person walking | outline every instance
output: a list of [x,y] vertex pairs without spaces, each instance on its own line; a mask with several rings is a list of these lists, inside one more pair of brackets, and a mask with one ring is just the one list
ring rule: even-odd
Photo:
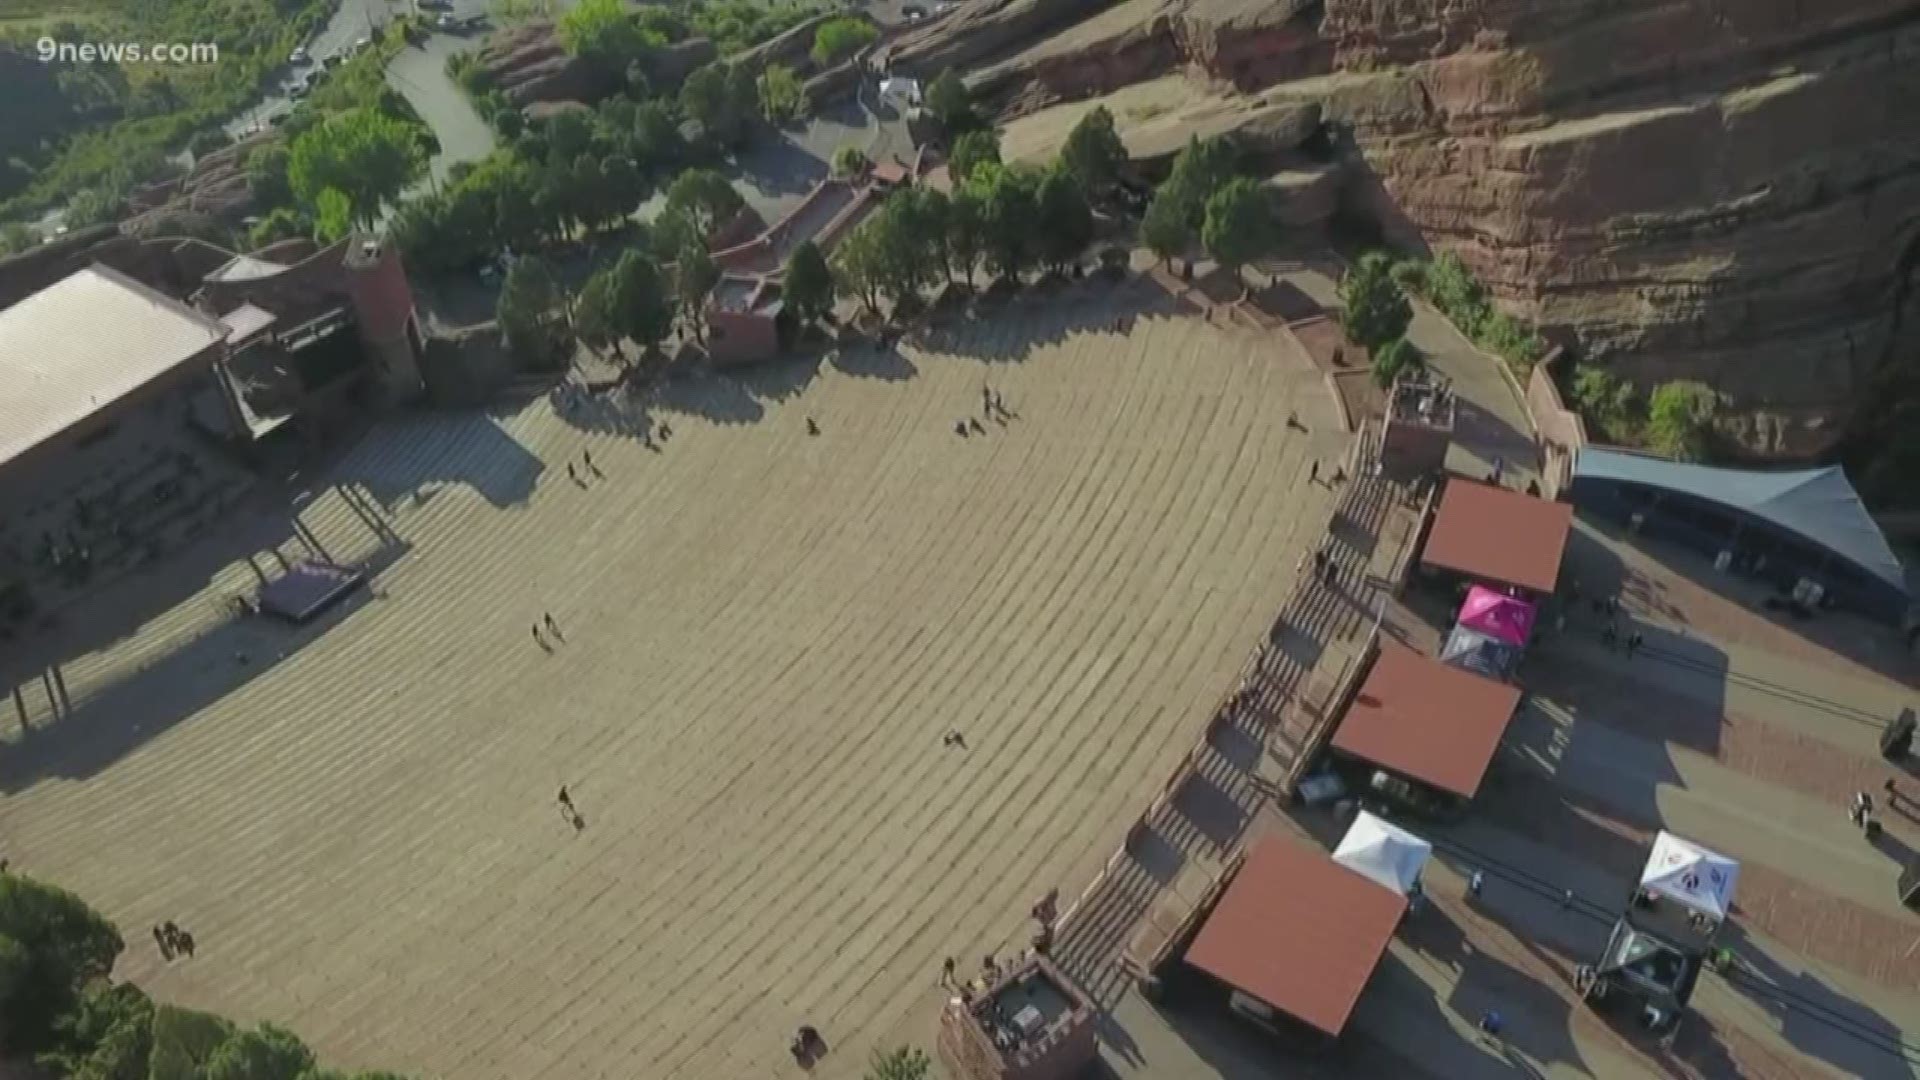
[[568,786],[563,784],[558,790],[557,801],[567,812],[572,813],[576,811],[575,806],[571,798]]
[[1634,631],[1627,636],[1626,643],[1626,654],[1630,659],[1639,651],[1643,643],[1643,637],[1640,632]]
[[580,482],[574,465],[570,460],[567,464],[567,471],[570,481],[574,482],[577,486]]
[[1309,473],[1310,484],[1319,484],[1319,463],[1316,459],[1310,463],[1310,475]]
[[179,953],[190,959],[195,955],[195,942],[192,934],[184,929],[177,929],[176,938],[176,947]]
[[975,433],[984,436],[986,433],[984,426],[978,418],[969,418],[968,422],[970,430]]
[[157,923],[151,930],[160,952],[165,960],[172,961],[175,955],[170,940]]
[[951,987],[956,985],[955,971],[956,967],[956,959],[950,955],[944,961],[940,984],[945,987]]
[[817,436],[821,433],[818,425],[814,418],[807,416],[806,421],[807,432],[811,436]]
[[956,421],[954,430],[956,434],[963,438],[968,437],[967,422],[963,419]]
[[1467,893],[1469,898],[1476,899],[1480,898],[1484,886],[1485,878],[1483,870],[1475,869],[1469,878],[1467,886]]
[[590,449],[585,449],[583,452],[583,464],[587,470],[597,477],[603,477],[604,475],[593,460]]
[[542,635],[540,625],[536,622],[531,628],[532,636],[538,646],[544,650],[551,651],[551,647]]
[[1482,1036],[1497,1041],[1499,1040],[1504,1027],[1504,1019],[1496,1009],[1489,1009],[1482,1013],[1477,1023],[1477,1027]]
[[556,621],[551,614],[548,612],[543,614],[543,623],[550,634],[557,639],[564,640]]

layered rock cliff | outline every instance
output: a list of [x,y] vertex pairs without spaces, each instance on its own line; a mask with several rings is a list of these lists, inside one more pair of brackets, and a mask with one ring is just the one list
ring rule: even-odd
[[1889,372],[1920,364],[1920,289],[1913,288],[1920,239],[1920,0],[1141,0],[981,0],[960,20],[903,38],[893,49],[897,61],[929,70],[953,62],[972,66],[976,86],[1014,111],[1097,93],[1176,70],[1266,96],[1316,101],[1355,150],[1348,201],[1377,217],[1392,235],[1458,252],[1509,309],[1645,386],[1673,378],[1703,378],[1731,396],[1728,431],[1756,454],[1794,458],[1821,452],[1836,442]]

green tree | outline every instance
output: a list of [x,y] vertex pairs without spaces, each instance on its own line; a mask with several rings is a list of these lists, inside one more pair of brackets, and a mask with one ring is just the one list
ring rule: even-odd
[[265,209],[283,207],[292,200],[292,191],[288,181],[289,151],[286,143],[276,140],[257,147],[246,157],[246,173],[249,189],[258,208]]
[[1035,192],[1037,216],[1036,256],[1049,268],[1059,271],[1079,257],[1094,238],[1094,225],[1092,212],[1085,193],[1073,175],[1065,170],[1055,169],[1040,180]]
[[835,282],[842,295],[857,299],[869,313],[878,314],[880,294],[886,279],[880,221],[882,216],[877,214],[870,217],[843,237],[836,246],[832,258]]
[[919,1049],[902,1046],[888,1052],[875,1051],[864,1080],[925,1080],[930,1075],[932,1063],[928,1055]]
[[703,241],[712,236],[715,229],[733,219],[745,205],[744,200],[725,176],[711,169],[689,169],[677,176],[667,190],[664,213],[687,213]]
[[706,329],[705,304],[720,280],[721,272],[704,245],[697,244],[685,247],[675,265],[675,289],[685,321],[694,328],[698,340],[704,342]]
[[1623,441],[1629,437],[1638,409],[1638,400],[1633,386],[1625,380],[1595,365],[1581,364],[1574,368],[1571,393],[1575,408],[1592,422],[1614,441]]
[[289,152],[288,177],[293,195],[325,227],[331,212],[324,212],[320,201],[323,191],[334,190],[346,197],[350,220],[369,225],[424,168],[425,156],[417,128],[367,107],[334,114],[296,139]]
[[25,225],[17,222],[10,222],[0,228],[0,256],[26,251],[39,243],[39,237],[34,231]]
[[1128,153],[1117,132],[1113,116],[1105,105],[1096,107],[1083,117],[1070,132],[1061,152],[1060,163],[1074,178],[1090,198],[1098,195],[1117,181],[1128,160]]
[[1358,343],[1370,351],[1404,335],[1412,317],[1411,305],[1401,287],[1392,275],[1392,258],[1383,251],[1366,252],[1340,283],[1339,294],[1343,306],[1342,321],[1348,334]]
[[999,165],[1002,161],[998,134],[990,129],[979,129],[965,132],[954,141],[948,160],[949,176],[956,187],[972,179],[977,171],[984,165]]
[[144,1080],[148,1076],[152,1045],[153,1002],[138,987],[128,983],[115,985],[95,981],[85,989],[77,1009],[59,1018],[56,1048],[38,1056],[39,1063],[75,1080]]
[[574,304],[573,329],[575,337],[587,348],[596,354],[619,353],[619,342],[623,335],[619,307],[619,285],[614,267],[606,267],[592,273],[583,284]]
[[151,1080],[203,1080],[205,1067],[214,1053],[234,1032],[234,1024],[217,1015],[168,1005],[158,1005],[155,1010],[152,1023],[152,1047],[149,1067]]
[[758,108],[758,90],[751,72],[722,61],[706,65],[690,74],[682,84],[680,102],[686,116],[699,122],[711,138],[724,145],[732,145],[744,135],[746,125]]
[[796,246],[787,261],[783,278],[782,298],[787,311],[791,312],[796,326],[803,329],[811,325],[831,308],[834,286],[830,269],[818,246],[810,238]]
[[552,272],[545,262],[537,258],[523,256],[507,273],[497,304],[496,316],[508,349],[535,367],[548,367],[563,356],[567,345],[563,298]]
[[852,178],[865,172],[870,163],[864,150],[856,145],[848,144],[840,147],[835,151],[831,160],[831,175],[838,178]]
[[979,121],[974,111],[970,93],[961,78],[953,69],[949,68],[936,78],[927,88],[924,99],[926,109],[938,122],[951,139],[978,126]]
[[328,188],[321,191],[314,201],[314,230],[317,239],[325,243],[331,243],[346,235],[351,229],[354,222],[354,212],[350,197],[337,188]]
[[1649,397],[1647,435],[1650,445],[1659,452],[1682,461],[1699,461],[1706,457],[1713,425],[1721,402],[1720,394],[1704,383],[1690,380],[1675,380],[1655,386]]
[[624,71],[629,63],[645,53],[646,40],[638,24],[619,0],[580,0],[560,17],[556,29],[561,44],[570,53],[592,62],[604,70]]
[[1188,222],[1178,197],[1163,186],[1150,201],[1141,225],[1141,239],[1163,264],[1186,255],[1193,240],[1193,230]]
[[1016,282],[1036,257],[1039,231],[1037,189],[1039,180],[1031,170],[990,165],[981,167],[971,181],[982,193],[985,254],[994,271],[1003,278]]
[[269,1023],[262,1023],[255,1029],[235,1032],[213,1052],[207,1061],[203,1075],[204,1080],[297,1080],[314,1065],[314,1055],[296,1035]]
[[941,224],[937,219],[944,211],[944,203],[937,207],[921,196],[933,193],[915,189],[904,189],[893,194],[882,208],[864,224],[877,248],[878,272],[882,288],[898,308],[916,299],[921,289],[930,283],[934,264],[943,261],[933,254],[941,238]]
[[969,288],[973,287],[975,270],[985,251],[985,209],[982,194],[973,185],[955,188],[949,202],[945,243],[945,255],[949,268],[960,272]]
[[879,31],[864,19],[847,16],[829,20],[816,29],[810,55],[820,67],[829,67],[852,55],[877,39]]
[[795,123],[805,118],[808,110],[808,100],[801,82],[791,68],[778,64],[771,64],[758,76],[757,85],[761,113],[770,124],[783,125]]
[[570,162],[592,151],[596,136],[594,115],[583,109],[565,109],[555,113],[546,120],[544,128],[548,159]]
[[56,1019],[76,1005],[80,989],[91,980],[106,977],[123,946],[114,926],[71,893],[17,873],[0,874],[0,943],[5,943],[0,963],[0,1018],[0,1050],[21,1053],[46,1048]]
[[678,126],[664,104],[656,100],[641,103],[635,110],[633,128],[635,157],[657,173],[685,160],[687,149]]
[[1389,387],[1404,373],[1421,368],[1425,363],[1417,348],[1403,337],[1397,337],[1372,350],[1370,370],[1377,385],[1383,388]]
[[247,240],[250,248],[256,250],[282,240],[310,236],[313,232],[313,222],[291,207],[281,207],[274,210],[255,224],[248,232]]
[[1237,276],[1241,267],[1271,250],[1275,242],[1277,227],[1270,196],[1266,189],[1252,179],[1240,178],[1229,181],[1217,189],[1206,201],[1201,241],[1217,263]]
[[1170,199],[1190,230],[1198,231],[1203,225],[1206,205],[1212,194],[1234,176],[1240,163],[1239,148],[1225,136],[1206,139],[1192,137],[1177,156],[1168,178],[1156,192],[1156,196]]

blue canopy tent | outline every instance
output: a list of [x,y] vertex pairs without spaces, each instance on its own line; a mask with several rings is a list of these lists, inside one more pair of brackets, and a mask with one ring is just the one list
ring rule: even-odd
[[1575,506],[1624,523],[1639,515],[1639,529],[1647,534],[1681,542],[1712,556],[1729,551],[1731,567],[1791,590],[1802,577],[1819,583],[1835,604],[1899,625],[1911,606],[1902,566],[1840,467],[1778,472],[1713,468],[1624,451],[1586,447],[1579,452],[1569,490]]

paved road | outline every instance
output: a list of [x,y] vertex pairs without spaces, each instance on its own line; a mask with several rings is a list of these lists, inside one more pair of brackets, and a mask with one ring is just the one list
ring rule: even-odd
[[481,36],[434,33],[418,48],[405,48],[387,68],[387,81],[405,98],[438,139],[439,148],[429,164],[430,180],[443,181],[449,167],[458,162],[476,161],[488,155],[496,144],[495,134],[475,110],[467,96],[445,73],[448,57],[479,47]]
[[[785,1034],[810,1019],[837,1049],[819,1076],[857,1076],[875,1042],[902,1034],[929,1046],[939,960],[1014,945],[1033,897],[1053,885],[1074,896],[1180,756],[1288,592],[1312,525],[1295,484],[1313,448],[1285,419],[1331,424],[1321,380],[1277,363],[1262,341],[1160,313],[1116,333],[1114,320],[1156,294],[1087,284],[961,324],[929,345],[672,387],[642,414],[610,403],[398,418],[379,426],[332,475],[385,505],[377,516],[402,539],[379,589],[328,629],[219,623],[218,587],[153,621],[172,641],[139,635],[67,665],[79,710],[0,762],[9,856],[89,896],[136,941],[121,968],[165,999],[290,1024],[332,1062],[454,1077],[734,1077],[786,1075]],[[302,515],[335,557],[367,557],[379,545],[336,484]],[[194,962],[166,965],[136,942],[161,917],[191,927],[203,946]],[[1020,419],[962,439],[953,422],[978,410],[983,381],[1001,390]],[[567,638],[548,655],[528,632],[543,610],[554,612]],[[566,782],[588,822],[578,834],[561,820],[553,793]],[[673,426],[659,453],[633,437],[639,422]],[[589,447],[606,478],[566,479]]]

